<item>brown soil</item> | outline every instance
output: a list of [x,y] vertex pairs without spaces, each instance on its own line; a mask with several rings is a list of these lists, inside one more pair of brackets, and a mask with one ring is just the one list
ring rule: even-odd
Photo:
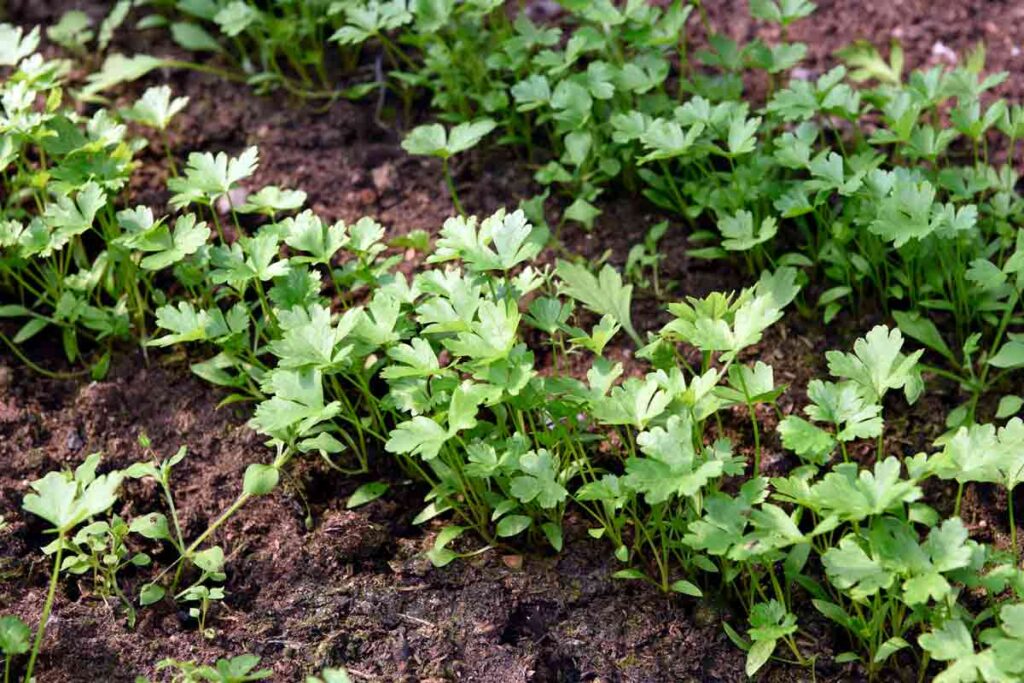
[[[89,582],[63,581],[40,660],[39,681],[131,681],[165,657],[203,661],[244,652],[258,653],[277,681],[294,681],[327,665],[345,665],[356,680],[581,681],[743,681],[743,655],[726,639],[719,622],[732,619],[727,608],[662,594],[608,578],[615,564],[606,545],[586,536],[586,521],[569,514],[566,551],[556,556],[507,556],[495,551],[436,570],[422,556],[437,529],[410,524],[423,492],[381,466],[393,489],[384,498],[351,512],[343,504],[357,485],[312,462],[299,464],[279,491],[248,506],[216,536],[228,554],[228,596],[211,617],[217,635],[210,641],[168,603],[142,610],[135,630],[128,629],[122,610],[89,594]],[[0,512],[11,524],[0,536],[0,613],[14,612],[33,624],[45,594],[48,567],[41,553],[41,526],[18,511],[29,481],[54,468],[75,466],[89,452],[104,451],[105,466],[121,467],[143,456],[137,437],[147,433],[161,457],[186,444],[191,453],[175,472],[175,491],[188,535],[195,535],[235,497],[245,465],[269,457],[256,436],[244,426],[244,407],[216,408],[219,395],[189,373],[181,357],[158,357],[148,368],[139,355],[126,350],[103,382],[43,381],[0,354]],[[435,231],[452,210],[436,164],[404,155],[396,132],[377,125],[373,104],[334,103],[325,113],[251,95],[247,89],[192,72],[159,75],[192,101],[174,130],[175,154],[182,160],[191,149],[236,151],[259,144],[262,164],[254,186],[270,183],[306,190],[311,207],[328,219],[375,216],[397,236],[417,228]],[[910,67],[934,63],[937,40],[960,55],[981,38],[988,42],[990,69],[1020,69],[1024,10],[1017,2],[931,3],[923,0],[870,3],[822,0],[814,17],[793,27],[792,36],[810,44],[809,70],[824,70],[834,49],[860,36],[879,42],[891,35],[904,41]],[[775,367],[777,381],[794,387],[780,405],[785,413],[799,409],[806,380],[822,371],[825,348],[846,347],[876,320],[842,320],[827,331],[793,314],[767,335],[758,356]],[[609,196],[592,233],[568,226],[562,237],[569,252],[622,264],[631,245],[661,216],[637,198]],[[466,209],[483,214],[533,194],[529,177],[504,158],[474,158],[456,170]],[[663,281],[675,281],[674,296],[734,288],[744,277],[721,265],[689,260],[684,254],[683,231],[675,229],[665,237]],[[945,389],[931,393],[900,421],[890,421],[890,448],[910,455],[928,446],[954,396]],[[817,680],[859,680],[858,670],[833,666],[830,655],[846,647],[810,610],[799,615],[816,636]],[[1004,501],[981,489],[968,494],[965,510],[979,510],[975,535],[986,540],[1005,536]],[[156,140],[134,182],[135,201],[162,205],[167,170]],[[737,38],[772,37],[747,20],[745,0],[724,0],[709,4],[712,22]],[[26,23],[49,22],[71,3],[9,2],[9,13]],[[160,508],[158,490],[135,483],[127,487],[119,510],[126,515]],[[635,312],[641,328],[652,329],[664,322],[661,302],[639,294]],[[775,681],[810,680],[811,671],[772,664],[763,679]],[[771,436],[764,459],[766,473],[781,473],[791,466]],[[727,429],[739,444],[750,444],[746,416],[739,412],[727,420]],[[134,594],[145,576],[125,573],[127,593]],[[1011,78],[1001,90],[1019,96],[1024,82]],[[764,412],[765,432],[773,432],[775,416]],[[129,36],[139,51],[153,47]],[[935,490],[930,497],[948,499],[948,491]]]

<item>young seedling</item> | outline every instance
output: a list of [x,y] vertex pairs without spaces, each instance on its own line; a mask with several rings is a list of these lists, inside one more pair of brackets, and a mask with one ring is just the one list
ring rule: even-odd
[[1019,555],[1013,491],[1024,479],[1024,422],[1019,418],[1013,418],[1004,426],[998,429],[990,424],[962,427],[945,443],[942,451],[929,459],[926,466],[928,471],[943,479],[954,479],[959,483],[953,514],[959,514],[965,484],[971,482],[1000,484],[1006,491],[1011,545],[1015,558]]
[[351,683],[350,677],[345,669],[331,668],[327,668],[322,671],[320,677],[312,676],[307,677],[305,683]]
[[171,206],[179,209],[195,203],[208,207],[222,242],[226,244],[225,235],[218,216],[217,200],[227,198],[239,237],[243,236],[236,214],[236,210],[230,198],[231,191],[236,188],[241,181],[251,176],[255,171],[258,164],[258,151],[256,147],[249,147],[236,157],[229,157],[223,152],[216,154],[194,152],[189,155],[187,164],[182,177],[171,178],[167,184],[169,190],[173,192],[170,202]]
[[[140,589],[140,604],[146,606],[162,600],[169,592],[160,581],[173,569],[175,573],[170,585],[170,592],[176,600],[199,602],[199,607],[190,608],[190,614],[199,621],[201,632],[207,637],[212,637],[212,630],[206,628],[206,618],[211,601],[224,599],[223,588],[206,586],[208,581],[221,582],[225,579],[223,550],[217,545],[200,550],[209,537],[213,534],[252,498],[269,494],[278,484],[281,467],[286,465],[293,452],[282,449],[272,465],[254,463],[248,466],[243,479],[242,492],[229,507],[208,526],[195,540],[186,545],[178,517],[169,481],[172,468],[184,458],[186,450],[183,446],[170,458],[160,463],[137,463],[126,470],[124,475],[136,478],[154,478],[163,489],[173,525],[173,532],[163,513],[151,513],[132,520],[130,530],[150,539],[169,541],[177,552],[177,558]],[[184,589],[178,592],[179,583],[188,567],[196,567],[200,573],[197,579]],[[144,435],[139,441],[148,448],[150,442]]]
[[450,193],[453,204],[459,215],[466,215],[458,198],[449,163],[450,158],[476,146],[485,136],[495,129],[497,124],[492,119],[484,118],[458,124],[448,130],[441,124],[429,124],[420,126],[412,130],[402,141],[402,147],[411,154],[423,156],[433,156],[441,159],[444,179]]
[[68,546],[69,535],[79,524],[110,509],[117,500],[117,491],[124,477],[119,471],[97,476],[96,471],[102,456],[94,452],[73,472],[52,472],[30,484],[33,491],[23,498],[23,509],[42,518],[50,524],[49,533],[56,534],[56,539],[44,548],[44,553],[55,555],[49,586],[25,674],[25,682],[31,681],[36,661],[43,639],[55,596],[64,553]]
[[124,594],[119,585],[118,573],[128,566],[143,567],[151,565],[151,558],[145,553],[131,553],[126,544],[126,538],[131,530],[128,524],[117,515],[113,515],[109,520],[97,520],[83,527],[67,542],[67,553],[60,570],[75,575],[92,574],[93,583],[99,595],[105,600],[111,596],[116,596],[127,612],[129,627],[134,627],[136,615],[131,599]]
[[201,665],[191,662],[175,660],[170,658],[162,660],[156,664],[157,671],[169,671],[173,683],[244,683],[269,679],[274,673],[268,669],[257,669],[260,659],[258,655],[244,654],[226,659],[219,659],[212,665]]
[[126,119],[154,129],[159,132],[168,164],[169,171],[173,177],[177,177],[177,167],[172,153],[168,129],[173,118],[187,107],[189,97],[172,98],[172,91],[167,85],[148,88],[134,105],[122,111],[121,115]]

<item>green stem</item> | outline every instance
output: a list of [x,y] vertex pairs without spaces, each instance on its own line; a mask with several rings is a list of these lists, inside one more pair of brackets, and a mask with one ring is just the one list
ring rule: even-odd
[[460,216],[465,216],[465,213],[459,200],[450,170],[448,158],[442,158],[442,166],[444,179],[450,193],[454,207]]
[[174,526],[177,539],[177,549],[180,554],[184,549],[184,540],[178,515],[171,491],[167,482],[161,479],[161,486],[162,486]]
[[51,575],[49,587],[37,630],[35,639],[27,666],[24,679],[24,683],[32,683],[35,664],[43,639],[55,596],[63,552],[64,537],[61,533],[58,537],[58,546]]
[[275,327],[277,326],[277,320],[270,305],[261,281],[258,276],[254,281],[256,290],[260,303],[262,309],[267,321]]
[[166,130],[161,130],[161,136],[170,175],[175,178],[178,177],[177,167],[171,150],[170,139]]
[[[1020,293],[1019,286],[1015,283],[1013,295],[1007,305],[997,330],[991,347],[988,354],[988,358],[991,358],[996,352],[1011,320],[1015,309],[1020,300]],[[981,371],[977,389],[972,397],[970,408],[970,418],[974,419],[977,405],[980,395],[987,387],[986,382],[989,371],[992,366],[986,362]]]
[[65,380],[80,377],[88,373],[88,370],[85,370],[67,373],[47,370],[35,363],[24,354],[12,340],[2,333],[0,333],[0,340],[4,341],[5,343],[18,358],[23,363],[31,370],[47,378]]
[[1007,491],[1008,499],[1008,509],[1011,537],[1011,541],[1014,557],[1014,564],[1017,564],[1019,558],[1014,510],[1013,489],[1009,487]]

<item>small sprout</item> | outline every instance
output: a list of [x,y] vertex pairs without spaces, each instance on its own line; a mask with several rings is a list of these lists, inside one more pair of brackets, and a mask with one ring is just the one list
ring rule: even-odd
[[274,674],[270,669],[257,669],[260,659],[257,655],[245,654],[226,659],[219,659],[212,665],[201,665],[191,662],[175,660],[170,658],[162,660],[156,664],[157,671],[170,670],[171,680],[177,683],[197,683],[201,681],[213,683],[245,683],[268,679]]
[[52,472],[30,484],[33,491],[23,498],[23,508],[49,522],[57,538],[43,550],[48,554],[53,553],[55,558],[51,574],[49,588],[27,666],[25,680],[31,680],[37,656],[42,643],[56,591],[57,583],[70,532],[81,523],[108,510],[116,502],[118,489],[124,477],[119,471],[97,476],[96,471],[101,459],[100,453],[93,453],[73,472]]
[[47,29],[47,38],[77,55],[84,54],[87,49],[87,45],[95,35],[91,27],[91,21],[87,14],[79,10],[72,10],[63,14],[58,22]]
[[465,215],[459,200],[449,166],[450,158],[477,145],[485,136],[495,129],[497,123],[488,117],[458,124],[448,131],[442,124],[429,124],[420,126],[412,130],[402,142],[402,147],[411,154],[425,156],[433,156],[441,159],[443,174],[456,210],[461,215]]

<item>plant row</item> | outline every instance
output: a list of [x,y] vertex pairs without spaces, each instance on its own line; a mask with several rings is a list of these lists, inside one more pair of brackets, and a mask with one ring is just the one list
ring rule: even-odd
[[[1024,128],[1024,109],[989,94],[1008,74],[984,75],[985,51],[981,45],[953,70],[936,67],[905,74],[903,52],[894,45],[887,60],[868,44],[855,44],[837,53],[845,63],[819,75],[799,67],[808,46],[788,39],[792,23],[809,18],[816,6],[805,0],[752,0],[748,5],[755,21],[778,27],[778,41],[738,43],[715,30],[699,0],[656,7],[646,3],[564,2],[557,20],[538,23],[498,0],[354,0],[325,3],[276,3],[271,9],[240,0],[158,2],[136,25],[144,30],[166,25],[177,42],[190,50],[218,53],[235,72],[258,88],[282,87],[305,97],[377,96],[378,115],[410,113],[416,103],[428,101],[440,122],[411,129],[402,145],[411,153],[438,157],[457,212],[463,213],[451,168],[456,156],[486,142],[510,148],[544,191],[521,205],[533,223],[547,227],[547,216],[557,211],[556,233],[567,220],[589,229],[616,193],[640,194],[689,229],[690,256],[741,262],[752,277],[767,268],[798,266],[814,285],[799,304],[806,310],[814,306],[827,324],[844,308],[857,312],[875,307],[934,353],[933,370],[962,386],[966,400],[949,418],[950,428],[973,423],[981,395],[997,389],[1004,373],[1024,366],[1024,346],[1007,331],[1021,319],[1020,300],[1011,281],[1022,210],[1013,163]],[[143,56],[127,59],[115,54],[84,90],[90,94],[167,62]],[[658,225],[630,255],[628,272],[642,282],[644,265],[658,263],[657,244],[665,229]],[[340,76],[349,86],[340,89],[330,84]],[[995,165],[989,147],[1002,150]],[[749,97],[751,82],[762,95]]]

